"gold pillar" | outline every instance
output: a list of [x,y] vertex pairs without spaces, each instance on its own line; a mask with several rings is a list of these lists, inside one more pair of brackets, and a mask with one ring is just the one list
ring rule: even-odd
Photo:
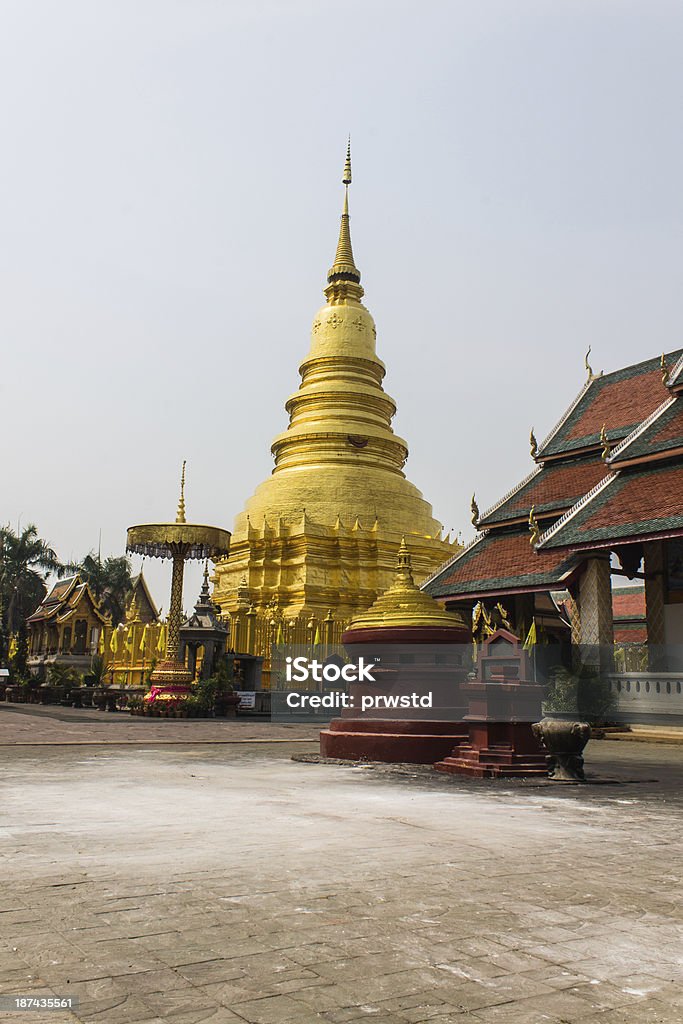
[[184,568],[184,557],[182,553],[175,552],[173,559],[172,578],[166,649],[166,661],[178,661],[179,635],[182,617],[182,603]]

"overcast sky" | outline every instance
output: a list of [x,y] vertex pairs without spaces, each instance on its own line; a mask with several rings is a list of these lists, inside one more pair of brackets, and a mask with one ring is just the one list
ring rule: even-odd
[[[287,423],[283,402],[298,385],[297,372],[335,247],[342,196],[341,175],[346,135],[353,139],[352,236],[369,307],[378,325],[378,353],[388,366],[386,389],[399,403],[394,429],[410,443],[407,476],[421,488],[445,526],[469,534],[469,499],[475,490],[482,511],[531,470],[527,438],[533,424],[540,442],[584,383],[583,356],[590,343],[594,368],[612,370],[682,344],[683,6],[670,0],[345,0],[0,0],[0,419],[2,426],[0,521],[35,523],[63,559],[80,557],[102,540],[102,554],[122,554],[127,525],[174,515],[181,460],[188,459],[188,517],[230,528],[246,498],[271,469],[270,441]],[[149,573],[158,602],[167,606],[168,572]],[[186,589],[186,607],[194,603],[196,573]]]

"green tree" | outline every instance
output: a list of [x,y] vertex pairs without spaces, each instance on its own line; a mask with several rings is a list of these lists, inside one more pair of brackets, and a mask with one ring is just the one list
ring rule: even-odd
[[48,543],[40,538],[35,524],[30,524],[20,532],[16,532],[8,525],[0,528],[0,622],[5,645],[10,634],[20,633],[27,617],[34,612],[46,594],[46,580],[52,573],[59,572],[61,565],[55,552]]
[[102,603],[103,610],[111,615],[113,626],[123,621],[127,600],[133,589],[130,561],[125,556],[107,557],[104,561],[94,552],[90,552],[79,562],[71,562],[62,567],[60,576],[78,572],[83,580],[87,582],[93,595],[97,601]]

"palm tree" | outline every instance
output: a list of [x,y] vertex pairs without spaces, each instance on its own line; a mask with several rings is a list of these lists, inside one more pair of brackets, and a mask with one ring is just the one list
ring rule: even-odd
[[113,625],[118,625],[124,618],[127,600],[133,588],[130,562],[125,556],[107,557],[103,562],[99,554],[90,551],[80,562],[71,562],[62,567],[59,576],[78,572],[83,580],[87,582],[95,599],[102,604],[103,610],[111,615]]
[[60,570],[61,566],[56,554],[49,544],[40,538],[35,524],[30,524],[19,533],[14,531],[10,526],[0,527],[0,626],[5,636],[19,632],[26,619],[40,604],[46,593],[46,580],[51,574]]

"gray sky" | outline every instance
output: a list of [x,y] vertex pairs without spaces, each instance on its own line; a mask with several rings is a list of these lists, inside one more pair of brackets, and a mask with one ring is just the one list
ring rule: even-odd
[[[122,553],[127,525],[173,515],[181,461],[188,458],[188,517],[228,527],[255,485],[271,471],[270,439],[286,425],[283,401],[299,385],[297,372],[334,250],[342,199],[340,180],[346,134],[353,136],[352,236],[369,307],[378,324],[378,353],[388,365],[386,388],[399,404],[394,428],[410,443],[409,473],[445,524],[469,535],[469,498],[475,489],[482,511],[530,470],[527,437],[533,424],[540,441],[584,383],[583,355],[591,343],[595,370],[609,370],[681,345],[683,8],[672,0],[346,0],[0,0],[0,340],[0,414],[3,426],[0,521],[34,521],[64,560],[96,547],[101,527],[103,554]],[[149,572],[158,602],[167,605],[166,570]],[[186,607],[194,601],[195,573],[186,591]]]

